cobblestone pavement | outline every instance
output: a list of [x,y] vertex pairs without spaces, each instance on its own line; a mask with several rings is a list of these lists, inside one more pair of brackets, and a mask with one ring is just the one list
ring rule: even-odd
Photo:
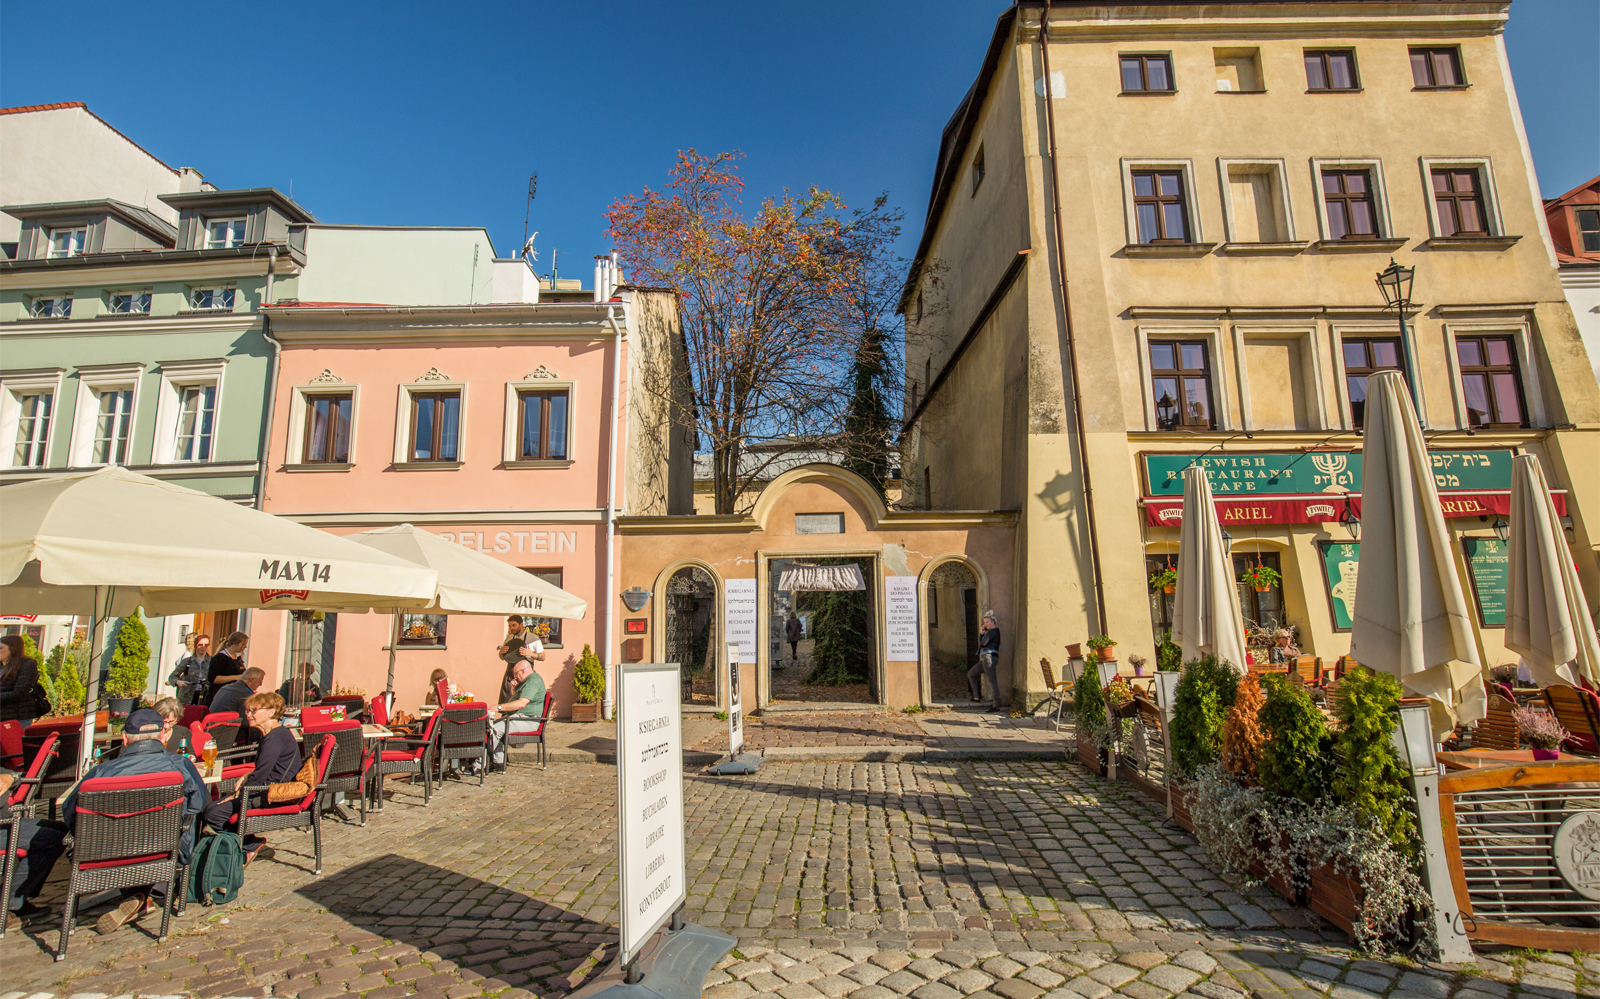
[[[746,719],[744,729],[745,749],[751,751],[773,748],[851,746],[925,745],[926,733],[911,716],[880,712],[751,716]],[[693,747],[703,751],[726,752],[729,745],[725,726],[702,740]]]
[[[736,935],[738,948],[707,978],[706,999],[746,999],[759,993],[792,999],[1370,999],[1569,999],[1600,996],[1600,958],[1504,953],[1467,968],[1360,959],[1311,917],[1263,890],[1232,886],[1207,871],[1200,847],[1126,787],[1107,784],[1065,761],[917,763],[769,763],[756,778],[739,780],[687,774],[690,918]],[[452,783],[426,809],[404,789],[366,829],[337,825],[326,833],[325,878],[311,876],[306,836],[274,834],[275,859],[254,864],[240,900],[215,912],[193,906],[164,945],[134,927],[102,939],[87,927],[74,936],[67,961],[53,965],[51,926],[32,925],[0,943],[1,999],[32,995],[367,996],[560,996],[596,965],[615,938],[614,770],[575,763],[542,771],[520,766],[483,789]]]

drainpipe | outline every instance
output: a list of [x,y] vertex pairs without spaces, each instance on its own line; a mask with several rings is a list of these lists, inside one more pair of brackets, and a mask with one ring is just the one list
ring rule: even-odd
[[1090,463],[1087,454],[1087,441],[1081,395],[1082,381],[1078,365],[1070,308],[1063,228],[1053,109],[1053,84],[1048,53],[1047,26],[1051,3],[1047,0],[1041,15],[1039,34],[1043,70],[1049,153],[1049,168],[1053,207],[1054,238],[1058,267],[1067,358],[1073,381],[1072,392],[1077,439],[1083,479],[1083,496],[1087,519],[1092,576],[1097,611],[1098,633],[1105,633],[1108,626],[1092,490]]
[[608,419],[609,429],[606,517],[606,578],[603,596],[605,610],[604,619],[605,632],[604,649],[605,692],[602,703],[602,716],[608,720],[613,717],[615,698],[615,645],[614,624],[616,595],[615,574],[615,544],[618,430],[621,381],[620,355],[622,336],[613,307],[606,305],[606,320],[613,335],[611,405]]

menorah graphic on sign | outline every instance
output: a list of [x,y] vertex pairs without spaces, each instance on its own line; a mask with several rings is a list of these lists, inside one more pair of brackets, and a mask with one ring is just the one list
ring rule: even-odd
[[1353,476],[1348,470],[1348,455],[1343,453],[1325,454],[1312,455],[1313,464],[1322,475],[1315,479],[1319,483],[1325,480],[1327,484],[1323,491],[1334,492],[1348,491],[1348,488],[1354,484]]

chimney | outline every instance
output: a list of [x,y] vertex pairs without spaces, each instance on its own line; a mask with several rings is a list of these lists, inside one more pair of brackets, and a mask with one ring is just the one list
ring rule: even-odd
[[593,290],[593,301],[597,303],[608,301],[609,296],[606,286],[608,275],[607,264],[609,259],[600,255],[595,255]]

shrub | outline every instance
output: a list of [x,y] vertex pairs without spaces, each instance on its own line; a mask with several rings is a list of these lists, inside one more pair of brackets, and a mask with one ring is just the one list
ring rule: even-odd
[[603,698],[605,683],[604,670],[590,645],[585,644],[574,671],[574,688],[578,703],[589,704],[597,703]]
[[1394,677],[1357,666],[1347,671],[1339,689],[1339,730],[1334,743],[1336,766],[1331,784],[1337,799],[1380,830],[1391,844],[1409,859],[1416,856],[1417,831],[1403,772],[1390,739],[1398,720],[1396,713],[1402,689]]
[[1211,655],[1185,663],[1175,692],[1172,740],[1175,769],[1180,776],[1189,776],[1203,766],[1217,761],[1220,754],[1222,730],[1226,712],[1236,698],[1240,677],[1232,666]]
[[1158,671],[1176,672],[1181,668],[1182,660],[1182,648],[1171,641],[1171,631],[1167,630],[1163,632],[1161,641],[1156,650],[1157,666]]
[[37,645],[32,637],[24,631],[20,636],[23,647],[23,656],[34,661],[42,666],[43,660]]
[[1227,711],[1222,729],[1220,762],[1225,770],[1247,786],[1256,783],[1258,767],[1267,738],[1258,717],[1265,700],[1258,677],[1252,675],[1244,679],[1239,685],[1234,703]]
[[131,615],[123,620],[111,659],[104,691],[107,697],[136,698],[144,693],[149,675],[150,645],[148,631],[139,613],[136,609]]
[[[1086,664],[1084,675],[1074,686],[1075,706],[1078,718],[1078,728],[1080,737],[1087,736],[1095,737],[1106,728],[1106,703],[1104,694],[1098,681],[1099,673],[1094,663]],[[1091,671],[1095,674],[1095,680],[1087,680]]]
[[75,640],[71,647],[64,650],[54,680],[56,695],[55,711],[59,716],[83,712],[85,706],[86,692],[84,684],[87,674],[88,646],[80,640]]
[[[867,650],[871,647],[866,603],[854,591],[827,591],[813,595],[815,641],[811,655],[812,666],[804,682],[809,685],[838,686],[862,683],[867,680],[869,665]],[[997,701],[1002,698],[998,691],[994,693]]]
[[1256,770],[1259,783],[1269,794],[1311,803],[1326,795],[1331,737],[1321,712],[1317,709],[1305,687],[1282,675],[1270,674],[1263,681],[1265,699],[1259,718],[1268,738]]

